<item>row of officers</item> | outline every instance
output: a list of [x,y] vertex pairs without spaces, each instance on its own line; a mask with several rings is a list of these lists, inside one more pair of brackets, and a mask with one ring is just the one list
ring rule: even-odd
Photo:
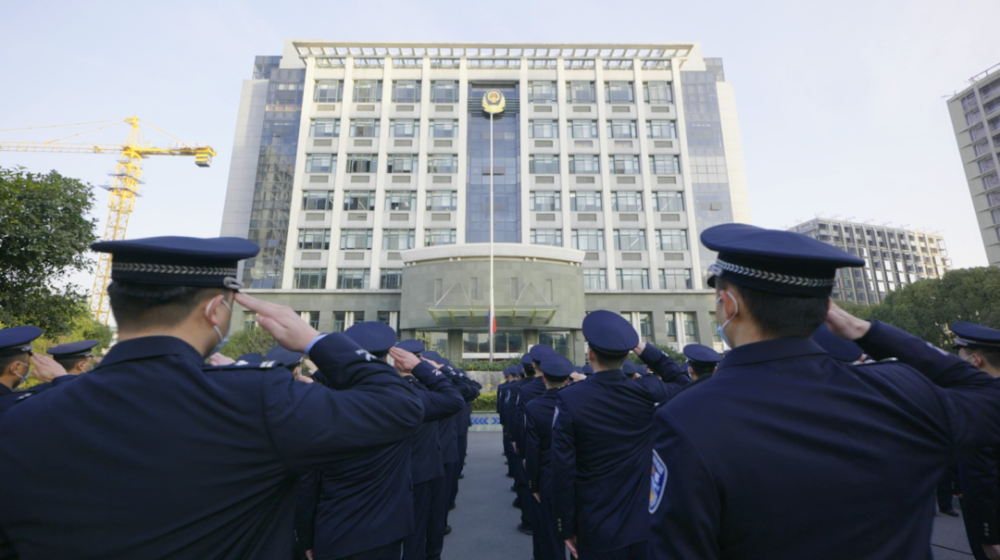
[[[838,268],[863,266],[862,259],[795,233],[728,223],[702,231],[701,242],[719,256],[711,268],[719,335],[731,349],[712,372],[692,382],[681,366],[647,343],[616,313],[593,310],[582,323],[592,374],[562,388],[574,367],[548,348],[531,348],[524,380],[505,384],[500,402],[508,460],[525,514],[521,526],[539,536],[536,560],[560,555],[559,542],[580,559],[930,559],[934,491],[949,464],[984,455],[1000,441],[1000,382],[985,371],[1000,349],[1000,333],[975,325],[953,324],[960,355],[943,352],[890,325],[857,319],[830,303]],[[169,237],[95,243],[93,249],[114,254],[108,293],[120,340],[92,371],[80,376],[62,375],[28,392],[0,395],[0,558],[45,559],[223,558],[268,560],[292,557],[297,546],[315,559],[435,557],[441,509],[447,515],[461,463],[457,441],[477,385],[438,356],[394,346],[371,325],[350,333],[320,334],[290,308],[239,293],[238,264],[260,250],[246,239]],[[234,301],[253,313],[285,352],[305,355],[318,367],[322,384],[287,368],[287,358],[205,363],[228,339]],[[31,348],[23,327],[4,331],[0,349],[0,379],[25,377]],[[813,338],[824,324],[831,338],[856,345],[866,358],[845,360]],[[992,514],[976,531],[985,557],[996,556],[995,500]],[[655,375],[629,379],[624,362],[634,351]],[[427,532],[416,528],[426,512]]]

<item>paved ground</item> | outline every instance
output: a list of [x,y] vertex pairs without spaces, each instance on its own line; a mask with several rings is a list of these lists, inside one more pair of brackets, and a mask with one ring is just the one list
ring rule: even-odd
[[[453,533],[446,538],[442,560],[531,560],[531,538],[515,530],[519,519],[518,511],[511,504],[515,496],[509,489],[513,480],[506,477],[500,432],[470,432],[465,478],[461,481],[456,509],[450,513],[449,522],[453,528]],[[937,514],[932,539],[935,560],[968,560],[972,558],[966,537],[962,519]]]

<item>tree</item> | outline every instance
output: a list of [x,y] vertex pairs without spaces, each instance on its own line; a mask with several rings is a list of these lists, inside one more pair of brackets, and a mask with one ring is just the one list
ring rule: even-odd
[[90,270],[91,262],[87,255],[88,247],[96,238],[94,231],[96,221],[85,218],[93,207],[94,199],[90,186],[78,180],[64,177],[54,171],[44,174],[29,173],[22,168],[9,169],[0,168],[0,256],[0,322],[9,325],[33,324],[45,330],[47,336],[53,337],[69,333],[81,313],[87,312],[83,305],[87,294],[66,280],[71,273]]
[[274,338],[265,330],[261,328],[251,327],[242,330],[232,334],[228,343],[220,352],[220,353],[234,359],[249,353],[258,353],[265,357],[267,352],[277,344]]

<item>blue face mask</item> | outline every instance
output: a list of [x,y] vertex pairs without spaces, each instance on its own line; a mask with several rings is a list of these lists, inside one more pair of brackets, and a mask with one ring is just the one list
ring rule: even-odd
[[[222,334],[218,326],[214,325],[212,326],[220,340],[219,344],[207,355],[211,356],[221,351],[221,350],[229,341],[229,334],[231,323],[230,319],[230,324],[227,328],[226,335]],[[220,302],[232,313],[232,307],[224,299]],[[210,302],[206,307],[206,317],[208,317],[211,306]]]
[[[735,317],[739,310],[737,302],[728,291],[724,293],[726,293],[732,300],[736,309],[733,315],[728,318],[725,322],[717,327],[717,332],[720,337],[726,346],[730,348],[733,348],[729,342],[724,332],[724,328],[730,323],[733,317]],[[723,300],[721,296],[717,299],[716,304],[717,304]]]

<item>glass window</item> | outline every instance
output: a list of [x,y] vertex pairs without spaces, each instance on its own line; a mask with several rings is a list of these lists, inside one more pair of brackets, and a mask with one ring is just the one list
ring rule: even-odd
[[330,246],[331,229],[299,229],[298,249],[306,250],[328,250]]
[[375,191],[345,191],[343,210],[352,211],[370,211],[374,210],[375,200]]
[[658,244],[658,249],[668,251],[685,251],[689,249],[687,234],[687,230],[675,230],[670,229],[666,230],[657,230]]
[[412,249],[415,245],[415,229],[383,229],[383,249],[390,250],[401,250]]
[[434,103],[458,103],[459,89],[457,81],[446,81],[438,80],[432,82],[432,96],[431,101]]
[[622,290],[649,290],[649,282],[648,269],[617,269],[618,284],[618,288]]
[[312,328],[317,329],[319,328],[319,311],[300,311],[302,312],[297,312],[303,320],[309,324]]
[[609,157],[609,171],[613,174],[640,174],[640,168],[639,155],[613,155]]
[[600,192],[590,191],[570,191],[570,209],[574,211],[602,211],[602,196]]
[[329,190],[316,190],[314,191],[303,191],[302,206],[302,210],[332,210],[335,191]]
[[391,154],[387,156],[387,173],[394,174],[408,174],[416,172],[418,167],[418,156],[409,154]]
[[659,211],[678,212],[683,212],[685,209],[683,196],[683,192],[653,192],[654,200],[655,210]]
[[961,99],[961,104],[964,111],[968,111],[976,107],[977,107],[975,91],[968,94]]
[[555,246],[562,246],[562,229],[530,229],[530,240],[531,244]]
[[584,281],[584,288],[590,290],[602,290],[607,289],[606,276],[605,269],[583,269]]
[[650,169],[651,174],[680,174],[680,164],[678,155],[649,155]]
[[970,137],[970,140],[974,142],[985,137],[987,133],[984,125],[981,123],[970,129],[969,133]]
[[[342,333],[346,328],[346,312],[340,311],[336,311],[333,313],[334,317],[334,324],[332,332]],[[341,276],[342,275],[338,274],[338,287]]]
[[529,102],[534,103],[557,103],[556,82],[548,81],[530,81],[528,85],[528,92]]
[[419,81],[415,80],[400,80],[393,82],[392,97],[392,101],[402,103],[414,103],[420,101],[421,85]]
[[310,124],[310,137],[338,137],[340,133],[340,119],[311,119]]
[[456,244],[456,229],[427,229],[425,232],[424,246],[430,246]]
[[645,250],[646,246],[645,230],[637,229],[622,229],[620,230],[614,230],[615,245],[615,249],[628,251]]
[[596,120],[570,120],[568,128],[569,136],[572,138],[598,138],[598,128]]
[[996,192],[992,192],[987,194],[988,207],[991,207],[1000,205],[1000,191]]
[[[401,289],[402,277],[402,269],[382,269],[380,275],[380,289],[392,289],[396,290]],[[382,312],[378,312],[379,322],[389,325],[389,312]],[[384,313],[384,321],[383,318],[383,313]]]
[[559,155],[529,155],[529,173],[534,174],[559,173]]
[[672,87],[670,82],[662,81],[644,82],[644,100],[648,103],[653,105],[673,103]]
[[294,270],[293,287],[297,289],[322,289],[326,287],[327,268],[298,268]]
[[380,119],[351,119],[350,137],[371,138],[377,138],[380,134]]
[[377,172],[377,166],[378,156],[375,154],[348,154],[347,171],[349,173],[373,173]]
[[558,138],[558,125],[557,121],[551,120],[529,120],[529,138]]
[[572,244],[574,249],[589,251],[597,251],[604,250],[604,229],[575,229],[571,230]]
[[332,154],[307,154],[306,159],[306,173],[329,173],[334,169],[335,165],[336,156]]
[[629,211],[631,212],[643,210],[642,197],[642,193],[634,191],[617,191],[611,193],[612,206],[612,210],[619,211]]
[[694,341],[699,340],[696,316],[694,313],[684,313],[684,326],[685,334],[689,341]]
[[415,209],[416,199],[416,191],[387,191],[385,197],[385,210],[396,211],[411,211]]
[[458,137],[458,120],[448,120],[436,119],[430,121],[429,130],[429,136],[433,138],[454,138]]
[[967,125],[971,125],[978,122],[982,120],[982,116],[979,110],[975,109],[976,110],[970,112],[965,115],[966,123]]
[[341,229],[341,239],[340,248],[352,250],[367,250],[372,248],[373,229]]
[[652,313],[644,312],[638,313],[639,325],[639,334],[642,342],[650,342],[653,338]]
[[992,173],[985,176],[982,179],[984,190],[989,190],[1000,186],[1000,178],[997,173]]
[[380,102],[382,95],[382,80],[354,80],[354,95],[353,100],[356,102]]
[[561,211],[561,197],[559,191],[530,191],[530,210],[535,211]]
[[636,121],[628,120],[610,120],[607,122],[608,136],[610,138],[638,138]]
[[676,122],[672,120],[651,120],[646,122],[646,133],[648,138],[663,138],[672,139],[677,137],[676,128]]
[[672,342],[676,342],[678,329],[677,328],[676,313],[665,313],[666,324],[667,328],[667,341]]
[[584,81],[571,81],[567,83],[567,103],[596,103],[596,96],[594,82]]
[[660,289],[680,290],[683,289],[692,289],[692,277],[690,269],[660,269],[659,276]]
[[457,191],[442,190],[436,191],[428,191],[426,201],[426,209],[436,211],[453,211],[457,209]]
[[419,136],[419,120],[411,119],[394,119],[390,121],[389,137],[405,138],[414,138]]
[[625,104],[634,102],[634,90],[632,82],[622,81],[605,82],[605,101],[612,104]]
[[565,331],[560,332],[556,331],[542,331],[538,333],[539,339],[539,343],[552,347],[556,352],[565,357],[569,357],[569,353],[570,333]]
[[339,102],[342,100],[343,88],[343,84],[341,80],[316,80],[314,90],[314,102],[324,103]]
[[996,209],[991,211],[991,217],[994,225],[995,224],[1000,224],[1000,209]]
[[571,155],[569,163],[569,172],[572,174],[600,174],[599,155]]
[[454,174],[458,172],[458,156],[450,154],[432,154],[428,156],[428,173]]
[[343,268],[338,270],[337,289],[368,289],[369,277],[370,270],[366,268],[362,269],[351,269]]

